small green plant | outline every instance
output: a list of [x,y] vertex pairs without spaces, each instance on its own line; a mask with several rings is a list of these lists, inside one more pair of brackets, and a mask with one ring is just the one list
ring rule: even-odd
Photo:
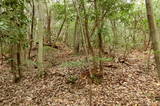
[[30,66],[37,66],[37,62],[33,61],[29,59],[25,60],[24,59],[24,64],[28,64]]
[[108,62],[113,61],[113,58],[109,58],[103,57],[102,58],[98,57],[94,57],[95,60],[97,61],[101,61]]
[[87,63],[84,61],[68,61],[70,62],[66,62],[60,65],[63,67],[82,67],[86,65]]
[[160,50],[155,50],[157,51],[153,51],[155,52],[153,53],[160,54]]
[[41,78],[46,76],[47,72],[46,74],[46,71],[42,70],[39,70],[37,73],[37,77]]
[[93,75],[91,78],[92,81],[96,84],[100,84],[102,81],[102,76]]
[[52,47],[48,46],[44,46],[44,50],[45,52],[50,51],[56,51],[56,49]]
[[78,77],[72,75],[67,78],[67,83],[70,84],[75,84],[78,79]]

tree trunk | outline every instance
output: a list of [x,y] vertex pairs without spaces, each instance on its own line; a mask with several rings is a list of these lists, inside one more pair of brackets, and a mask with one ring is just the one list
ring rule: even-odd
[[46,43],[51,45],[51,20],[52,22],[51,18],[52,20],[51,14],[51,10],[47,4],[47,0],[45,0],[45,3],[47,15],[47,26],[46,30],[47,34],[45,35],[47,35],[45,41]]
[[1,39],[0,38],[1,43],[0,41],[1,46],[0,44],[1,48],[0,46],[1,55],[1,59],[0,57],[1,61],[0,65],[3,65],[3,43]]
[[[79,25],[79,30],[80,32],[78,32],[80,35],[78,35],[78,40],[79,42],[78,42],[78,47],[80,44],[81,43],[82,47],[85,52],[88,55],[89,53],[88,49],[87,48],[86,44],[87,44],[87,41],[86,41],[86,36],[85,36],[85,28],[83,27],[83,17],[80,16],[80,11],[82,7],[81,5],[78,5],[78,2],[73,0],[72,0],[74,7],[77,13],[78,18],[80,19],[78,21],[79,24],[78,25]],[[80,36],[80,35],[82,35]],[[81,39],[80,39],[81,38]]]
[[17,45],[17,68],[19,80],[22,76],[21,73],[21,47],[20,40]]
[[158,76],[160,80],[160,38],[157,28],[156,23],[154,17],[153,11],[152,2],[151,0],[145,0],[146,4],[147,15],[149,28],[150,30],[150,36],[152,41],[152,45],[154,52],[155,60],[157,68]]
[[48,18],[47,21],[47,43],[51,44],[51,10],[49,10],[49,13],[47,17]]
[[31,52],[33,44],[33,38],[34,30],[34,26],[35,12],[35,7],[34,0],[32,0],[32,20],[31,27],[30,40],[30,46],[28,56],[29,60],[31,56],[30,57],[31,53]]
[[118,43],[117,29],[116,25],[116,21],[114,20],[110,20],[112,27],[113,37],[114,35],[113,40],[113,50],[115,50]]
[[69,31],[68,33],[69,29],[69,23],[67,23],[65,28],[65,32],[63,42],[68,45],[68,37]]
[[11,44],[10,51],[10,62],[11,72],[13,76],[13,80],[12,78],[13,82],[13,83],[17,83],[19,79],[17,76],[16,72],[16,68],[15,55],[15,51],[14,53],[15,49],[13,44]]
[[[103,49],[103,45],[101,44],[103,44],[102,37],[102,33],[103,23],[100,28],[98,30],[98,38],[99,52],[99,58],[101,58],[102,58]],[[99,64],[100,74],[103,75],[103,62],[100,60],[102,59],[100,59]]]
[[57,35],[56,40],[57,41],[62,31],[64,25],[67,19],[67,7],[66,0],[64,0],[65,12],[64,20],[63,21],[61,25]]
[[78,36],[79,25],[78,27],[79,23],[78,25],[79,21],[79,17],[78,14],[76,19],[74,32],[73,41],[74,52],[75,54],[79,52],[79,39],[80,41],[79,37],[81,36]]
[[[80,2],[82,3],[82,6],[84,14],[84,25],[85,35],[88,47],[89,53],[91,53],[93,60],[93,67],[95,72],[97,72],[97,64],[95,58],[95,54],[92,46],[90,40],[89,30],[88,25],[88,16],[86,12],[84,1]],[[90,72],[92,78],[93,75],[93,72]]]
[[40,9],[42,5],[42,1],[39,1],[38,6],[38,8],[39,12],[38,10],[39,14],[38,12],[39,17],[38,28],[39,28],[39,32],[38,45],[38,66],[39,74],[41,77],[44,73],[43,64],[43,41],[44,27],[44,19],[41,12],[43,10],[41,9]]

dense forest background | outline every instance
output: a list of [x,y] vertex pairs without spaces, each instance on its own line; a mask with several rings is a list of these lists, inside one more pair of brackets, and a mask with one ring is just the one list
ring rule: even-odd
[[89,106],[132,105],[160,106],[160,101],[160,36],[159,32],[160,26],[160,12],[159,10],[160,0],[1,0],[0,3],[0,105],[5,106]]

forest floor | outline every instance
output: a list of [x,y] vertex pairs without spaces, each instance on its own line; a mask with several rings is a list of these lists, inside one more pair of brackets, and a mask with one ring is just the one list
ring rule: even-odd
[[[76,81],[74,84],[66,82],[69,75],[79,76],[83,69],[75,67],[71,68],[62,67],[61,65],[65,62],[72,61],[76,61],[85,57],[86,56],[80,55],[73,55],[70,50],[57,50],[53,55],[49,54],[54,58],[51,60],[53,64],[50,68],[46,68],[46,75],[41,78],[37,77],[37,69],[29,69],[23,72],[23,76],[22,80],[18,83],[12,83],[12,79],[11,75],[9,71],[9,66],[6,64],[0,66],[0,106],[89,106],[89,93],[90,87],[88,83],[84,81]],[[151,55],[149,70],[147,67],[148,51],[145,52],[135,51],[128,55],[127,60],[126,59],[127,64],[122,63],[118,62],[103,62],[104,68],[104,77],[103,81],[99,84],[91,84],[92,90],[92,105],[95,106],[134,106],[160,106],[160,82],[158,82],[157,73],[156,75],[155,66],[153,60],[153,56]]]

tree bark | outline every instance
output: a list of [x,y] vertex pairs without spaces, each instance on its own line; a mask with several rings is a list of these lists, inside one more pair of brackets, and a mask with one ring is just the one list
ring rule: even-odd
[[160,80],[160,38],[157,28],[156,23],[154,17],[153,11],[152,2],[151,0],[145,0],[146,4],[146,8],[148,21],[149,28],[150,32],[150,36],[152,41],[152,45],[154,52],[154,56],[157,68],[158,76]]
[[42,1],[39,1],[38,4],[38,8],[39,12],[38,10],[39,14],[38,12],[39,17],[38,28],[39,26],[39,31],[38,46],[38,66],[39,74],[41,77],[44,73],[43,64],[43,39],[44,35],[43,37],[44,31],[44,19],[41,12],[43,10],[41,9],[40,9],[42,5]]
[[113,37],[114,35],[113,40],[113,50],[115,50],[118,43],[117,29],[116,25],[116,21],[114,20],[110,20],[112,27]]
[[0,65],[3,65],[3,43],[1,39],[0,40],[1,41],[0,44],[1,48],[0,46],[1,55],[1,59],[0,57],[1,61]]
[[79,28],[78,23],[79,25],[79,16],[77,15],[76,19],[74,32],[73,41],[74,53],[78,53],[79,51],[79,39],[80,41],[79,37],[81,36],[78,36],[78,32]]
[[22,76],[21,73],[21,47],[20,40],[17,45],[17,68],[19,80]]
[[32,20],[31,27],[30,40],[30,46],[28,56],[29,60],[31,56],[30,57],[31,53],[31,52],[33,44],[33,38],[34,34],[33,36],[34,32],[34,26],[35,12],[35,7],[34,0],[32,0]]
[[15,51],[14,53],[15,49],[13,44],[11,44],[10,51],[10,62],[11,72],[13,76],[13,80],[12,78],[13,82],[13,83],[17,83],[19,80],[18,76],[17,78],[16,70],[17,72],[16,68],[15,55]]
[[51,43],[51,20],[52,22],[51,17],[51,10],[49,10],[48,18],[47,23],[47,41],[50,45]]
[[[102,58],[103,48],[102,33],[103,23],[100,28],[98,30],[98,38],[99,52],[99,58],[100,58]],[[103,62],[100,60],[102,59],[100,59],[99,64],[100,73],[103,75]]]
[[46,29],[47,33],[46,36],[47,34],[46,39],[46,43],[51,45],[51,20],[52,22],[51,18],[52,20],[51,14],[51,10],[48,6],[47,4],[47,0],[45,0],[45,3],[47,15],[47,28]]

